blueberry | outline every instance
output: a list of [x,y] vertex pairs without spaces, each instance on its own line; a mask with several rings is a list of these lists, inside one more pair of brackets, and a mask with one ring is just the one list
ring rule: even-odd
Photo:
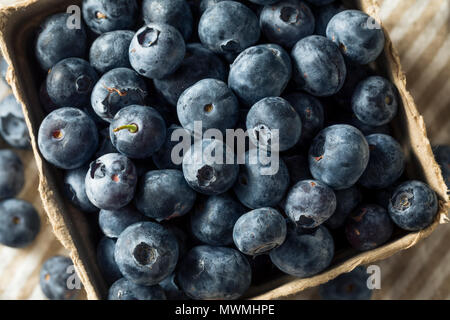
[[234,59],[240,52],[253,45],[259,40],[260,34],[260,30],[257,16],[246,6],[236,1],[223,1],[211,6],[202,14],[198,27],[198,34],[202,44],[214,52],[219,54],[223,54],[230,59]]
[[248,48],[242,52],[235,60],[231,66],[228,81],[229,86],[245,105],[250,107],[263,98],[280,96],[286,87],[291,77],[292,66],[289,56],[280,46],[273,44],[264,44]]
[[239,177],[234,187],[234,191],[239,200],[247,207],[253,209],[265,207],[275,207],[283,198],[289,186],[290,179],[288,169],[282,159],[279,159],[278,170],[273,173],[273,168],[259,161],[252,161],[250,151],[245,154],[245,164],[240,165],[240,170]]
[[57,105],[63,107],[75,107],[80,108],[88,105],[90,96],[98,77],[95,71],[86,60],[78,58],[67,58],[57,63],[50,71],[47,76],[46,83],[48,94],[51,100]]
[[126,68],[118,68],[110,71],[103,75],[97,83],[92,91],[91,100],[92,107],[98,116],[104,120],[110,123],[119,110],[130,105],[145,105],[148,94],[147,86],[143,78],[140,77],[137,73],[130,69]]
[[352,108],[357,118],[364,123],[373,126],[381,126],[391,122],[396,115],[398,110],[398,101],[396,89],[390,81],[380,76],[372,76],[360,82],[356,88],[352,98]]
[[410,231],[417,231],[425,228],[432,224],[438,212],[439,206],[436,194],[429,186],[422,182],[412,180],[403,183],[395,189],[390,200],[388,209],[391,217],[395,224],[401,228]]
[[305,180],[299,182],[291,188],[286,197],[284,205],[284,209],[289,218],[299,227],[306,228],[314,228],[322,224],[332,216],[336,208],[336,196],[332,189],[321,182],[313,180]]
[[194,131],[194,121],[201,121],[203,130],[214,129],[220,130],[224,136],[227,129],[233,129],[238,121],[239,113],[239,106],[237,98],[223,81],[214,79],[203,79],[184,91],[177,102],[177,113],[179,121],[184,128],[192,132]]
[[119,110],[110,124],[110,132],[111,142],[118,151],[128,157],[136,159],[141,159],[151,157],[153,153],[159,150],[165,141],[166,137],[166,126],[164,120],[161,116],[154,108],[150,107],[135,105],[131,105]]
[[[326,29],[329,22],[335,15],[347,9],[342,3],[329,1],[332,3],[316,7],[315,14],[315,35],[326,36]],[[314,1],[309,1],[312,2]]]
[[154,84],[158,92],[172,105],[176,105],[179,97],[186,89],[202,79],[208,78],[212,78],[225,81],[227,74],[226,67],[222,60],[200,44],[196,43],[191,43],[186,46],[186,55],[180,66],[175,72],[163,79],[154,79]]
[[303,229],[297,228],[291,224],[288,224],[287,234],[285,242],[279,247],[274,249],[270,252],[271,261],[283,272],[290,275],[301,278],[306,278],[317,274],[323,271],[330,265],[334,255],[334,242],[332,237],[328,230],[323,226],[313,229]]
[[183,174],[188,184],[196,191],[208,195],[215,195],[223,193],[230,189],[233,185],[237,178],[239,170],[239,166],[235,162],[233,150],[228,146],[219,140],[204,139],[195,141],[183,159]]
[[200,0],[200,2],[198,5],[198,10],[200,14],[203,14],[207,9],[216,4],[223,1],[227,1],[225,0]]
[[40,285],[41,289],[47,298],[51,300],[74,300],[80,295],[81,291],[80,289],[70,289],[68,284],[73,282],[71,279],[74,275],[73,262],[68,257],[60,256],[54,256],[45,261],[40,272]]
[[433,147],[433,151],[437,162],[440,165],[444,180],[447,185],[447,188],[450,188],[450,146],[446,145],[441,145]]
[[73,205],[78,208],[82,211],[91,213],[98,212],[98,208],[93,205],[87,197],[85,183],[85,178],[89,167],[87,165],[76,169],[68,170],[64,173],[64,187],[63,189],[65,197],[70,200]]
[[136,168],[130,160],[124,156],[116,153],[111,153],[101,157],[91,163],[85,179],[86,193],[89,199],[94,205],[100,209],[109,210],[117,210],[127,205],[133,199],[137,180]]
[[148,220],[147,218],[140,213],[134,208],[131,206],[126,206],[116,210],[100,210],[99,217],[99,226],[102,231],[107,237],[112,238],[118,238],[121,233],[129,226],[135,223]]
[[84,23],[80,23],[79,28],[71,28],[70,22],[71,15],[67,13],[58,13],[47,18],[40,27],[36,42],[35,53],[37,59],[42,69],[46,71],[50,69],[60,61],[70,57],[75,57],[84,58],[88,47],[86,29]]
[[4,149],[6,150],[0,150],[0,199],[12,198],[18,195],[21,191],[24,185],[25,180],[24,169],[23,164],[21,160],[13,151]]
[[350,214],[345,223],[345,232],[347,239],[352,247],[360,251],[364,251],[373,249],[379,247],[390,239],[392,235],[394,225],[386,209],[378,205],[372,204],[361,204]]
[[142,6],[142,12],[145,23],[164,23],[172,26],[178,29],[178,30],[182,35],[185,40],[189,39],[193,30],[193,17],[189,6],[186,0],[144,0]]
[[296,111],[300,117],[302,124],[302,130],[298,145],[305,145],[309,144],[312,140],[324,126],[324,110],[322,104],[319,100],[312,96],[307,94],[301,93],[293,93],[284,97],[292,106]]
[[118,280],[110,287],[108,295],[108,300],[166,300],[166,296],[162,288],[158,285],[148,286],[144,286],[136,284],[124,278]]
[[186,51],[185,43],[181,34],[177,29],[169,25],[161,23],[150,23],[137,31],[131,43],[129,50],[130,62],[132,66],[140,75],[153,79],[161,79],[173,73],[180,65],[185,55]]
[[241,216],[237,221],[233,230],[233,240],[237,248],[243,253],[251,256],[267,253],[273,249],[280,246],[285,240],[287,231],[286,222],[283,216],[276,210],[272,208],[262,208],[253,210]]
[[209,245],[220,246],[225,246],[233,243],[233,228],[237,220],[245,213],[246,209],[229,194],[225,193],[220,195],[208,197],[208,198],[203,197],[199,199],[194,211],[191,216],[191,230],[195,237],[204,243]]
[[336,278],[320,286],[319,291],[321,297],[326,300],[370,300],[372,296],[372,290],[368,288],[367,282],[368,278],[368,274],[363,266],[361,266],[348,273],[341,274]]
[[98,37],[92,44],[90,48],[89,59],[92,66],[99,74],[103,74],[113,69],[120,68],[131,68],[128,51],[129,51],[129,47],[134,35],[134,31],[122,30],[118,30],[105,33]]
[[330,229],[337,229],[343,226],[346,219],[360,203],[362,200],[362,194],[358,187],[354,186],[353,187],[346,189],[335,191],[336,199],[336,209],[334,213],[324,224]]
[[251,268],[246,258],[236,250],[225,247],[205,246],[194,247],[183,260],[178,269],[177,277],[179,285],[188,296],[193,299],[201,300],[228,300],[237,299],[243,295],[249,287],[251,282]]
[[89,160],[95,152],[98,146],[98,135],[96,126],[93,120],[81,110],[73,108],[60,108],[49,114],[43,121],[40,126],[38,134],[38,143],[39,149],[43,157],[49,162],[59,168],[64,169],[72,169],[79,168]]
[[82,12],[84,20],[88,26],[94,33],[99,34],[111,31],[132,29],[135,26],[138,14],[138,6],[136,0],[83,0],[82,8]]
[[357,129],[348,125],[333,125],[322,130],[314,140],[309,151],[309,161],[311,173],[315,179],[321,181],[336,190],[340,190],[348,188],[355,184],[361,176],[368,165],[369,159],[369,147],[364,135]]
[[151,222],[142,222],[131,225],[123,231],[116,242],[115,255],[115,259],[124,277],[138,285],[152,286],[157,284],[170,275],[174,270],[177,263],[179,252],[177,240],[175,236],[168,230],[159,224]]
[[47,114],[61,107],[59,106],[52,101],[48,94],[46,83],[46,81],[47,80],[43,81],[40,87],[39,94],[39,99],[44,110]]
[[328,24],[326,31],[327,37],[333,41],[340,49],[343,55],[351,61],[364,65],[376,60],[383,50],[385,43],[385,37],[382,28],[376,23],[374,19],[362,11],[356,10],[345,10],[335,15]]
[[309,168],[308,158],[302,155],[293,155],[291,156],[286,156],[282,157],[282,158],[288,169],[290,178],[290,185],[293,186],[298,182],[304,180],[308,180],[312,178]]
[[[285,151],[293,147],[299,140],[302,130],[302,122],[299,115],[289,102],[282,98],[278,97],[269,97],[261,100],[252,106],[247,116],[246,125],[250,140],[256,145],[277,151]],[[273,130],[279,130],[276,132]],[[276,139],[274,142],[274,136]]]
[[342,87],[346,78],[346,67],[344,59],[337,46],[330,40],[321,36],[309,36],[297,42],[294,47],[291,54],[293,61],[293,77],[299,88],[315,96],[330,96],[337,93]]
[[26,149],[30,147],[30,138],[29,133],[24,117],[21,104],[17,101],[13,94],[9,95],[0,102],[0,134],[5,141],[11,146],[15,148]]
[[366,137],[366,139],[369,145],[370,155],[368,166],[359,180],[359,183],[366,188],[373,189],[380,189],[385,188],[393,184],[403,173],[405,166],[405,157],[401,146],[395,139],[388,135],[380,134],[374,134]]
[[23,248],[29,245],[34,241],[38,234],[40,229],[40,219],[38,214],[32,205],[26,201],[15,199],[0,200],[0,212],[2,213],[0,216],[0,243],[6,246],[14,248]]
[[159,284],[164,291],[166,296],[168,300],[187,300],[189,299],[185,293],[182,290],[177,282],[176,277],[176,273],[173,273],[173,274],[166,278]]
[[297,41],[314,33],[315,23],[315,18],[310,8],[305,2],[297,0],[283,0],[271,5],[265,6],[262,10],[260,16],[260,26],[262,32],[269,42],[275,43],[287,48],[292,48]]
[[108,284],[111,284],[123,277],[114,259],[115,242],[116,241],[107,237],[103,237],[100,241],[97,247],[97,260],[98,266],[104,278]]
[[[182,165],[174,163],[172,159],[172,152],[176,146],[180,143],[183,136],[178,136],[178,141],[176,136],[174,137],[175,141],[172,141],[172,134],[176,131],[182,132],[183,128],[179,126],[175,125],[171,125],[167,130],[166,135],[166,139],[164,143],[158,151],[153,154],[152,158],[154,163],[158,169],[175,169],[182,170]],[[180,150],[180,156],[182,156],[182,150]],[[186,135],[191,134],[185,131]]]
[[196,193],[190,188],[184,179],[182,172],[178,170],[173,170],[156,170],[147,172],[141,179],[137,189],[135,202],[137,209],[148,217],[159,220],[169,219],[185,215],[191,210],[194,205],[196,197]]

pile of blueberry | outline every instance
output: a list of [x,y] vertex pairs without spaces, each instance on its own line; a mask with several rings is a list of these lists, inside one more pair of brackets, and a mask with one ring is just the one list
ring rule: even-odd
[[[315,275],[329,268],[337,249],[350,246],[360,251],[373,249],[387,242],[397,227],[412,232],[432,224],[439,209],[436,193],[421,181],[408,181],[404,174],[405,156],[402,146],[390,135],[390,124],[396,115],[401,102],[394,84],[378,74],[374,62],[384,49],[385,39],[383,31],[369,15],[331,0],[252,0],[248,1],[124,0],[83,0],[83,22],[75,29],[69,22],[71,14],[59,13],[46,18],[37,35],[35,55],[45,77],[40,90],[41,101],[48,114],[39,127],[38,144],[41,154],[49,163],[64,171],[64,191],[69,200],[81,211],[92,214],[99,212],[98,223],[105,236],[98,245],[98,264],[110,286],[109,299],[235,299],[243,296],[252,283],[264,282],[279,272],[302,278]],[[247,129],[248,139],[243,152],[216,137],[230,129]],[[276,170],[270,174],[261,174],[270,164],[251,160],[252,145],[279,159]],[[180,153],[176,133],[187,132],[189,149],[178,163],[172,159]],[[233,160],[241,156],[242,164],[235,161],[209,162],[204,159],[211,150]],[[200,121],[200,138],[196,126]],[[212,128],[216,135],[207,135]]]

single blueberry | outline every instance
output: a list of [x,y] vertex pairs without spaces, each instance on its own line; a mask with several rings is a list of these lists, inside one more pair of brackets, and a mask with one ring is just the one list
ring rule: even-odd
[[267,253],[273,249],[280,246],[285,240],[287,231],[286,222],[283,216],[276,210],[272,208],[259,208],[251,211],[241,216],[237,221],[233,230],[233,240],[236,246],[242,253],[252,256]]
[[223,193],[230,189],[233,185],[237,178],[239,170],[239,166],[237,165],[234,153],[229,146],[219,140],[205,139],[201,140],[196,140],[183,159],[183,174],[188,184],[196,191],[208,195],[215,195]]
[[382,189],[390,186],[403,174],[405,166],[405,157],[401,146],[395,139],[388,135],[380,134],[375,134],[366,136],[370,151],[369,164],[358,182],[366,188],[373,189]]
[[227,69],[223,61],[212,52],[198,43],[191,43],[186,46],[186,54],[179,68],[173,73],[163,79],[154,79],[154,85],[158,92],[172,105],[176,106],[179,97],[185,90],[199,81],[206,78],[212,78],[225,81],[227,77]]
[[265,207],[275,207],[283,198],[289,186],[290,179],[288,170],[283,160],[278,158],[278,155],[274,154],[274,159],[268,164],[263,163],[262,159],[248,151],[245,156],[245,164],[240,165],[240,174],[234,187],[234,191],[238,199],[248,208],[255,209]]
[[358,10],[345,10],[335,15],[330,21],[327,26],[326,33],[327,37],[333,41],[338,46],[343,55],[351,61],[364,65],[376,60],[383,50],[385,43],[385,36],[382,28],[375,19],[363,12]]
[[85,58],[88,43],[85,24],[81,22],[78,28],[73,28],[71,24],[67,22],[71,20],[71,14],[67,13],[59,13],[50,16],[44,21],[40,27],[36,42],[35,54],[40,66],[43,70],[47,71],[60,61],[67,58],[74,57]]
[[130,226],[121,233],[116,243],[115,254],[115,259],[120,270],[124,277],[138,285],[151,286],[156,285],[171,274],[175,269],[178,259],[179,252],[177,240],[173,233],[159,224],[151,222],[140,222]]
[[148,94],[147,86],[143,78],[131,69],[125,68],[118,68],[110,71],[103,75],[97,83],[92,91],[91,100],[92,107],[96,114],[105,121],[111,122],[118,111],[123,108],[130,105],[146,105]]
[[82,108],[89,104],[90,95],[98,79],[98,75],[88,62],[79,58],[67,58],[57,63],[48,73],[46,81],[47,91],[50,98],[56,105],[63,107],[73,107]]
[[348,273],[341,274],[336,278],[320,286],[319,289],[320,296],[325,300],[370,300],[373,293],[367,284],[369,275],[367,272],[365,267],[360,266]]
[[196,199],[196,195],[195,191],[191,189],[184,179],[182,171],[169,169],[170,170],[156,170],[147,172],[140,180],[137,189],[135,201],[137,209],[148,217],[158,220],[170,219],[187,214],[193,207]]
[[68,287],[69,278],[73,278],[74,272],[74,268],[73,263],[70,258],[62,256],[54,256],[45,261],[40,272],[40,286],[42,291],[49,300],[74,300],[81,294],[81,290],[76,288],[72,289]]
[[439,209],[438,200],[435,192],[425,183],[419,181],[412,180],[403,183],[395,189],[390,200],[388,209],[391,217],[395,224],[401,228],[410,231],[416,231],[424,229],[433,223]]
[[336,209],[334,213],[325,223],[328,228],[333,230],[342,227],[344,224],[346,219],[361,202],[363,198],[362,194],[358,187],[354,186],[353,187],[346,189],[335,191],[336,199]]
[[316,135],[323,129],[324,125],[324,109],[321,102],[316,98],[310,95],[302,93],[293,93],[284,97],[292,106],[296,111],[300,117],[302,124],[302,130],[298,145],[301,146],[309,144]]
[[123,277],[114,259],[115,242],[116,241],[107,237],[103,237],[100,241],[97,247],[97,260],[98,266],[104,278],[108,284],[112,284],[119,279]]
[[226,193],[220,195],[208,197],[201,197],[197,203],[195,210],[191,215],[191,230],[195,237],[204,243],[209,245],[220,246],[226,246],[233,243],[233,228],[237,220],[245,213],[246,209],[230,195]]
[[321,181],[336,190],[340,190],[348,188],[354,185],[362,175],[368,164],[369,160],[369,146],[363,134],[357,129],[348,125],[333,125],[322,130],[313,141],[309,151],[309,161],[311,173],[315,179]]
[[288,224],[287,234],[285,242],[279,247],[274,249],[270,252],[271,261],[283,272],[290,275],[301,278],[306,278],[317,274],[323,271],[330,265],[334,255],[334,242],[332,236],[324,226],[320,226],[316,229],[304,229],[296,228],[293,224]]
[[24,169],[23,164],[21,160],[14,151],[5,149],[0,151],[0,199],[12,198],[18,195],[21,191],[24,185],[25,181]]
[[130,61],[132,68],[141,75],[151,79],[161,79],[173,73],[180,65],[186,53],[186,49],[184,40],[180,32],[175,28],[169,25],[161,23],[150,23],[137,31],[130,45],[129,52]]
[[381,126],[387,124],[393,120],[397,113],[398,109],[398,101],[396,88],[394,86],[389,80],[379,76],[373,76],[364,80],[358,84],[352,97],[352,108],[357,118],[364,123],[373,126]]
[[86,193],[85,180],[86,176],[89,166],[86,165],[79,168],[65,171],[64,176],[64,187],[63,189],[65,197],[70,200],[73,205],[78,208],[82,211],[91,213],[98,212],[98,208],[93,205],[88,198]]
[[148,219],[139,212],[132,206],[126,206],[116,210],[100,210],[99,217],[99,226],[102,231],[107,237],[112,238],[118,238],[121,233],[129,226],[135,223],[148,220]]
[[307,36],[314,34],[315,24],[315,18],[309,6],[304,1],[294,0],[283,0],[270,5],[268,5],[263,8],[260,14],[260,26],[263,34],[269,42],[278,44],[286,48],[292,48],[296,42]]
[[332,216],[336,208],[336,197],[334,192],[328,186],[321,182],[313,180],[305,180],[299,182],[291,188],[286,197],[284,205],[284,210],[288,216],[298,227],[307,228],[314,228],[322,224]]
[[227,129],[233,129],[238,121],[239,113],[239,106],[237,98],[223,81],[214,79],[203,79],[184,91],[178,100],[177,105],[177,115],[182,127],[192,132],[194,131],[194,122],[201,121],[203,131],[210,129],[215,129],[220,130],[224,136]]
[[29,133],[24,117],[21,104],[17,101],[13,94],[9,95],[0,102],[0,134],[5,141],[11,146],[15,148],[24,149],[30,148],[30,138]]
[[324,37],[315,35],[304,38],[296,43],[292,51],[291,56],[293,60],[293,77],[299,88],[315,96],[330,96],[336,94],[343,86],[347,73],[344,59],[337,46],[330,40]]
[[246,127],[248,131],[249,137],[253,144],[262,148],[266,148],[276,152],[286,151],[296,145],[300,138],[302,130],[302,122],[299,115],[289,102],[282,98],[278,97],[268,97],[259,101],[251,107],[247,115],[246,123]]
[[286,51],[279,46],[274,44],[264,44],[248,48],[244,51],[236,58],[231,66],[228,80],[228,84],[244,105],[249,107],[265,97],[275,97],[280,96],[286,87],[291,77],[292,67],[290,58]]
[[23,248],[31,244],[37,236],[40,230],[40,218],[34,207],[29,203],[25,201],[16,199],[9,199],[0,201],[0,244],[14,248]]
[[86,176],[85,181],[86,193],[89,199],[94,205],[100,209],[111,210],[116,210],[125,206],[130,203],[134,196],[135,189],[137,182],[137,175],[135,166],[129,159],[122,155],[114,153],[110,153],[103,156],[92,162]]
[[178,269],[177,275],[178,283],[183,290],[190,298],[198,300],[210,300],[215,299],[228,300],[237,299],[243,295],[249,287],[251,282],[251,268],[246,258],[236,250],[231,248],[207,246],[195,246],[182,261]]
[[257,16],[246,6],[236,1],[224,1],[209,7],[202,15],[198,25],[198,33],[201,43],[211,50],[216,53],[225,55],[230,60],[234,59],[240,52],[253,45],[259,40],[260,34],[260,30]]
[[157,110],[151,107],[132,105],[119,110],[110,124],[110,133],[111,141],[115,148],[121,153],[130,158],[137,159],[142,159],[150,157],[161,148],[166,138],[166,127],[165,122]]
[[75,108],[60,108],[47,115],[45,119],[41,123],[38,134],[38,143],[39,149],[43,157],[49,162],[59,168],[64,169],[73,169],[78,168],[88,162],[97,149],[98,145],[98,135],[96,126],[93,120],[87,114],[80,110]]
[[110,288],[108,294],[108,300],[166,300],[166,296],[161,286],[157,285],[149,286],[144,286],[136,284],[130,281],[125,278],[121,278],[114,283]]
[[193,30],[194,24],[192,13],[190,8],[186,0],[144,0],[142,4],[142,12],[143,18],[146,24],[153,23],[164,23],[172,26],[178,29],[181,34],[186,42],[191,36]]
[[92,44],[90,48],[89,57],[90,64],[99,74],[103,74],[113,69],[120,68],[131,68],[128,51],[132,40],[135,33],[133,31],[123,30],[118,30],[105,33],[98,37]]
[[88,26],[94,33],[99,34],[111,31],[132,29],[136,24],[138,13],[138,6],[136,0],[83,0],[82,8],[82,12],[84,20]]
[[345,224],[345,232],[347,239],[352,247],[360,251],[364,251],[373,249],[379,247],[390,239],[392,235],[394,225],[386,209],[378,205],[370,204],[362,204],[349,215]]

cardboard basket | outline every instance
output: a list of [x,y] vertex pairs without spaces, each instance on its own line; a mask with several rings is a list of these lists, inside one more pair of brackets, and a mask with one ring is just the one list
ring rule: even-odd
[[[39,191],[50,222],[57,238],[69,251],[79,276],[86,290],[88,298],[92,300],[106,298],[107,287],[97,266],[96,259],[95,236],[88,216],[76,210],[65,201],[61,193],[62,187],[61,172],[43,159],[39,151],[36,138],[40,124],[45,115],[39,100],[39,69],[33,54],[34,38],[40,24],[46,17],[54,13],[66,11],[67,7],[73,4],[80,5],[81,1],[69,0],[27,0],[14,6],[4,7],[0,13],[0,45],[6,60],[10,66],[7,77],[15,95],[22,104],[26,121],[30,131],[31,141],[40,178]],[[426,229],[415,233],[399,232],[386,244],[376,249],[361,253],[351,249],[338,251],[331,266],[324,272],[311,278],[301,279],[288,276],[284,276],[260,286],[251,288],[245,297],[253,299],[276,299],[287,298],[303,290],[326,282],[345,272],[349,272],[359,265],[371,263],[388,257],[399,251],[410,248],[422,239],[430,235],[439,224],[448,221],[447,216],[448,202],[447,189],[438,166],[435,161],[427,135],[423,119],[418,112],[410,93],[406,89],[406,80],[397,54],[388,35],[384,52],[375,63],[377,70],[397,86],[402,101],[398,115],[392,125],[395,138],[402,144],[407,158],[407,173],[409,177],[426,181],[436,192],[440,201],[440,210],[434,223]],[[373,0],[346,1],[350,7],[362,9],[378,21],[378,3]]]

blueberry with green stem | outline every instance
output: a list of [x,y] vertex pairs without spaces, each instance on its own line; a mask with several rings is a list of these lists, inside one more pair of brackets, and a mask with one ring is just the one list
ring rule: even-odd
[[165,121],[156,109],[149,107],[136,105],[132,105],[119,110],[110,124],[110,135],[113,146],[121,153],[130,158],[137,159],[142,159],[150,157],[161,148],[165,141],[166,137],[166,128]]

